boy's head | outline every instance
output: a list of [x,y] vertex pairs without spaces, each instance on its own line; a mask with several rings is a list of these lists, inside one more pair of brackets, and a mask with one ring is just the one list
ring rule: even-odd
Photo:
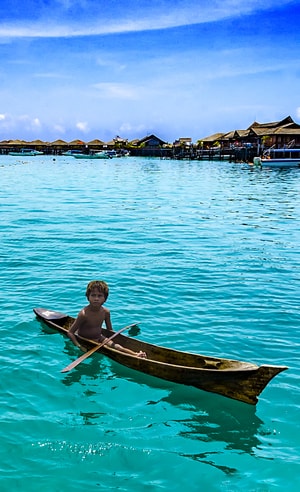
[[92,290],[95,289],[100,290],[98,291],[104,294],[105,300],[107,300],[109,293],[109,288],[106,282],[105,281],[101,281],[95,280],[96,281],[91,281],[87,286],[86,293],[86,297],[89,298],[89,296]]

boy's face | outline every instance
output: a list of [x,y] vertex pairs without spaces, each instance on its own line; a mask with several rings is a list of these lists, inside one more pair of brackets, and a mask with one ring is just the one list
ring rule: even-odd
[[88,299],[91,305],[93,305],[97,306],[97,305],[101,306],[105,301],[105,297],[103,293],[103,292],[96,288],[92,289],[88,297]]

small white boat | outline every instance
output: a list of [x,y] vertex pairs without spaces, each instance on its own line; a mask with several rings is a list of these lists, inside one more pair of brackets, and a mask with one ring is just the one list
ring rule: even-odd
[[19,151],[12,151],[8,153],[8,155],[15,156],[30,156],[43,155],[43,152],[35,150],[24,148]]
[[79,150],[69,150],[67,151],[62,153],[61,155],[66,156],[73,156],[78,154],[82,154],[83,153]]
[[99,158],[108,159],[109,157],[109,159],[113,157],[113,155],[109,152],[111,151],[98,151],[100,152],[95,152],[95,155]]
[[109,159],[111,158],[106,152],[100,151],[102,152],[98,152],[87,154],[81,154],[83,153],[73,154],[73,156],[77,159]]
[[283,148],[277,149],[273,149],[269,149],[265,151],[262,157],[254,157],[253,162],[254,166],[260,167],[277,168],[283,168],[300,167],[300,148]]
[[102,151],[104,152],[111,158],[116,157],[117,155],[116,151],[114,150],[105,150],[107,151]]

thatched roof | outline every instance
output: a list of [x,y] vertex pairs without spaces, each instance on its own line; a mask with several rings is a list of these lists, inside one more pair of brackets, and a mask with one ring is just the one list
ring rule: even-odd
[[243,138],[249,135],[249,130],[234,130],[232,131],[227,133],[220,137],[221,140],[229,140],[239,138]]
[[258,127],[254,127],[249,131],[249,135],[251,136],[255,136],[259,137],[264,136],[281,135],[285,135],[296,136],[300,134],[300,129],[287,126],[276,127],[278,128],[268,127],[263,127],[265,128]]
[[214,142],[221,139],[221,138],[226,134],[218,132],[220,133],[216,133],[201,139],[199,139],[199,142],[203,142],[207,143]]
[[40,146],[38,145],[42,146],[43,144],[43,146],[47,144],[47,142],[42,141],[38,139],[33,141],[27,142],[27,144],[31,145]]
[[274,134],[274,127],[253,127],[249,130],[249,134],[253,136],[254,135],[259,137],[262,136],[268,136]]
[[48,145],[54,146],[52,145],[60,146],[69,145],[66,141],[58,139],[58,140],[52,142]]
[[89,145],[96,146],[102,146],[106,143],[98,139],[93,139],[95,140],[92,140],[86,143]]
[[167,142],[164,141],[155,135],[153,134],[149,135],[148,135],[138,141],[138,145],[144,144],[155,145],[165,145]]
[[255,121],[248,127],[248,131],[249,130],[252,128],[258,128],[256,127],[263,128],[278,128],[276,127],[292,124],[290,123],[294,124],[294,123],[293,119],[289,116],[279,121],[264,123],[259,123]]
[[225,133],[217,133],[202,139],[199,139],[198,142],[202,141],[209,144],[214,142],[218,140],[224,141],[225,140],[244,139],[248,137],[259,137],[277,135],[286,135],[295,136],[299,135],[300,131],[300,125],[294,122],[292,118],[289,116],[279,121],[266,123],[259,123],[255,121],[245,130],[233,130],[229,132]]
[[[178,147],[185,146],[187,147],[192,145],[192,138],[190,137],[180,137],[180,138],[174,141],[173,144],[174,147]],[[165,144],[168,146],[171,146],[167,144]]]
[[296,128],[286,127],[281,127],[274,130],[274,134],[278,135],[282,135],[299,136],[300,134],[300,127]]
[[18,139],[14,140],[9,140],[8,143],[7,141],[8,145],[26,145],[27,143],[27,142],[23,140],[19,140]]
[[76,139],[74,140],[70,142],[69,141],[69,145],[85,145],[85,142],[81,141],[83,140]]

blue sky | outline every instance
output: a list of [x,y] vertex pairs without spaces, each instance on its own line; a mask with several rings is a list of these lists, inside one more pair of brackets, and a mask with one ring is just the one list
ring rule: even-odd
[[289,115],[300,123],[300,0],[151,0],[108,1],[98,0],[12,0],[0,4],[0,140],[17,138],[27,140],[38,139],[52,141],[59,138],[69,141],[77,138],[87,141],[97,138],[106,141],[118,135],[127,139],[140,138],[152,133],[169,142],[181,137],[190,137],[195,141],[216,132],[247,128],[254,120],[261,122],[274,121]]

